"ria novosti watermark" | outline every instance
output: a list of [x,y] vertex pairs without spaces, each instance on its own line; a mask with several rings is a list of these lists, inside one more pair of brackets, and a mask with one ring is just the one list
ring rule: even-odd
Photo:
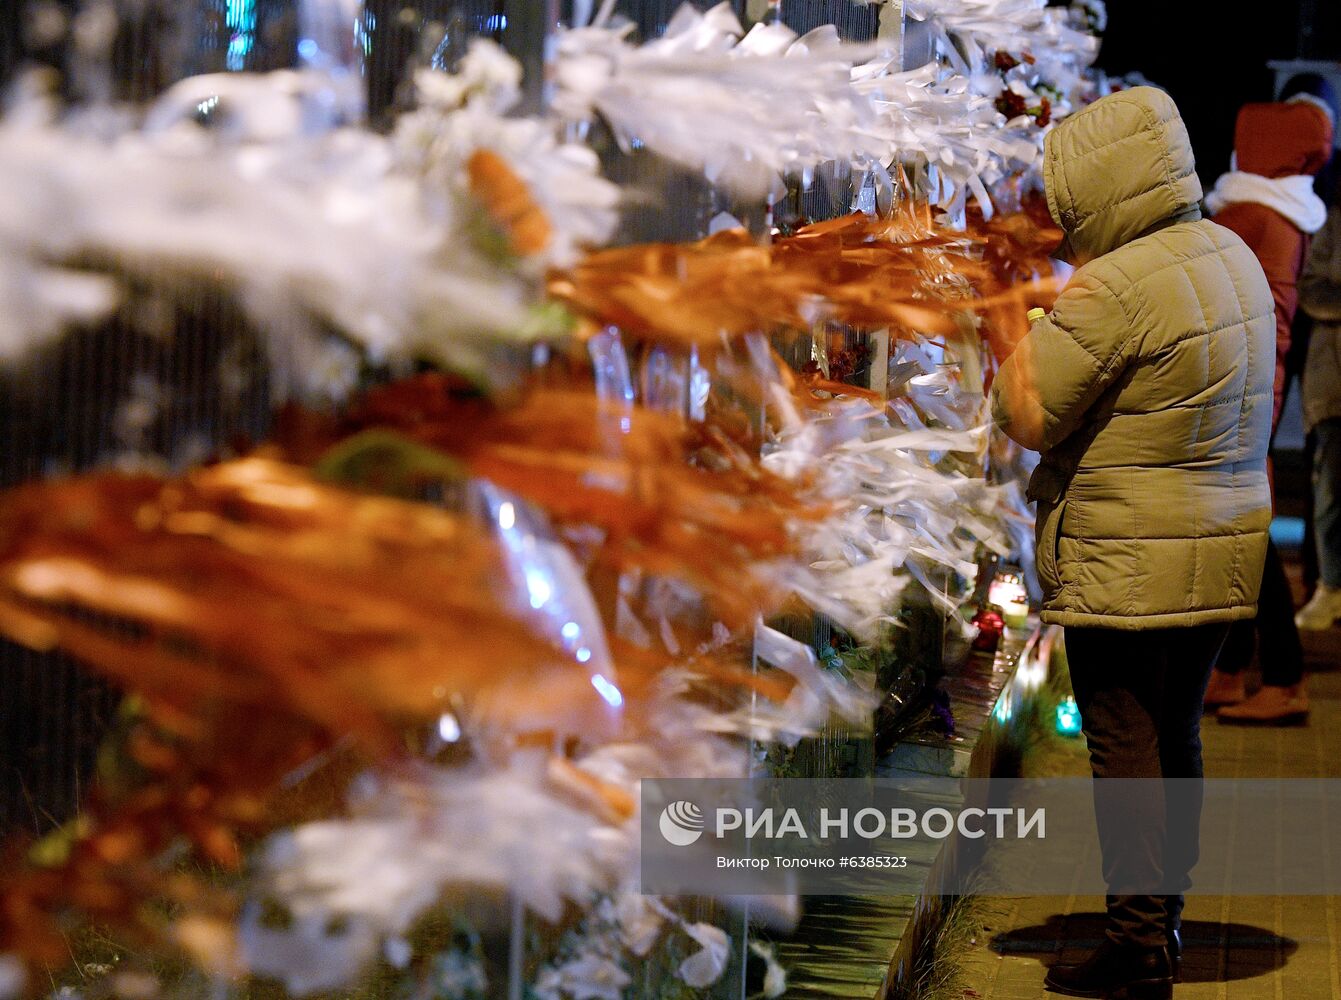
[[891,895],[923,892],[1050,895],[1105,892],[1096,807],[1103,812],[1105,838],[1144,844],[1145,867],[1129,874],[1129,891],[1154,893],[1331,894],[1341,890],[1341,780],[1129,780],[1095,783],[1086,778],[998,781],[908,776],[895,781],[794,779],[644,782],[642,801],[642,886],[643,892],[730,895],[793,893]]
[[[910,839],[921,837],[940,841],[956,835],[970,839],[984,838],[994,831],[994,837],[1045,838],[1046,810],[1003,807],[987,808],[968,807],[955,811],[942,807],[932,807],[920,812],[915,808],[895,807],[884,811],[869,806],[857,809],[820,807],[809,827],[796,807],[779,810],[769,806],[761,809],[720,807],[714,810],[714,834],[719,839],[739,830],[745,837],[771,840],[792,837],[803,839],[819,838]],[[702,812],[695,804],[681,799],[662,810],[658,828],[667,843],[685,848],[697,842],[705,829]]]

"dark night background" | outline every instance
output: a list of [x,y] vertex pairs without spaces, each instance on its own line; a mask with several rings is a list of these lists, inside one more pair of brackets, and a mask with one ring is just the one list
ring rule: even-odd
[[1191,133],[1203,182],[1208,187],[1220,173],[1228,169],[1236,111],[1243,103],[1272,99],[1275,74],[1266,66],[1269,60],[1302,59],[1341,61],[1341,4],[1336,0],[1281,0],[1256,7],[1251,15],[1243,12],[1248,8],[1222,0],[1166,0],[1162,3],[1108,0],[1109,21],[1098,65],[1113,76],[1136,70],[1167,89],[1178,103]]

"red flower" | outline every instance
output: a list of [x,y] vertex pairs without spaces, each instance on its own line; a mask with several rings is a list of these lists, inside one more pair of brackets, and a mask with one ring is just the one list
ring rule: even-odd
[[996,99],[995,108],[1008,119],[1013,119],[1028,112],[1024,97],[1010,90],[1006,90]]

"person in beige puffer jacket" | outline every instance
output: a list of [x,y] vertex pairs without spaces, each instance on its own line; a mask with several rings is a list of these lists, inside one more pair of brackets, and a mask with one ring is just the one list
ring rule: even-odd
[[1028,490],[1038,505],[1038,571],[1045,593],[1042,619],[1065,626],[1065,646],[1093,769],[1104,871],[1110,890],[1106,943],[1082,966],[1053,966],[1047,984],[1059,992],[1090,996],[1167,997],[1181,948],[1177,932],[1187,878],[1197,856],[1200,795],[1149,795],[1119,803],[1113,778],[1201,778],[1199,725],[1206,682],[1231,622],[1254,616],[1272,511],[1265,463],[1272,415],[1275,333],[1273,300],[1261,265],[1239,236],[1199,215],[1202,192],[1185,126],[1171,97],[1145,86],[1110,95],[1060,123],[1046,139],[1044,174],[1050,213],[1066,234],[1061,254],[1080,266],[1048,315],[1038,319],[996,376],[991,398],[996,421],[1011,438],[1043,455]]

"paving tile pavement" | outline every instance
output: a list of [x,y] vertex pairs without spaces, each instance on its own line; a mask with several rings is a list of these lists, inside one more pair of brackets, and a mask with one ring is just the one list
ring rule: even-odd
[[[1192,896],[1185,915],[1186,956],[1182,983],[1174,991],[1178,1000],[1341,1000],[1341,897],[1234,897]],[[985,930],[961,956],[963,997],[987,1000],[1021,1000],[1044,997],[1043,978],[1048,966],[1059,960],[1076,961],[1100,940],[1103,902],[1099,896],[994,899],[983,901]],[[1208,718],[1202,731],[1209,777],[1341,777],[1341,673],[1319,673],[1309,679],[1313,710],[1309,726],[1297,728],[1242,728],[1221,725]],[[1083,745],[1078,743],[1050,754],[1045,765],[1049,773],[1086,773]]]

